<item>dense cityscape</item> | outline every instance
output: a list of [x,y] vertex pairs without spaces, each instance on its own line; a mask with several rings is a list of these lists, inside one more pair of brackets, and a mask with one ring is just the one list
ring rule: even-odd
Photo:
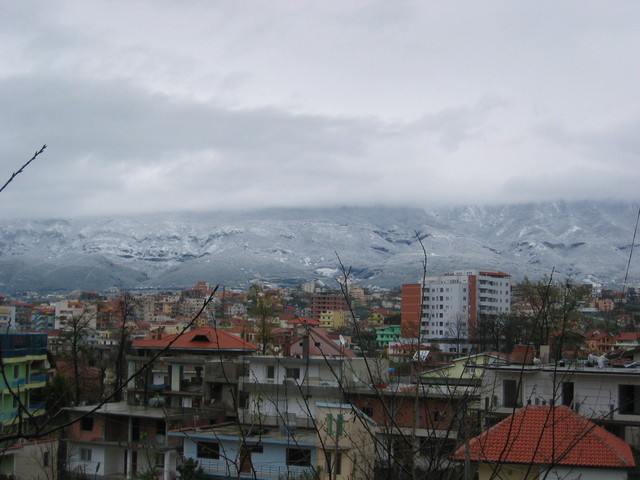
[[119,0],[19,0],[0,3],[0,480],[640,480],[640,266],[634,257],[640,225],[640,106],[637,100],[640,68],[632,48],[640,43],[640,2],[483,2],[355,0],[295,1]]
[[[254,285],[246,291],[215,286],[203,281],[185,290],[154,293],[113,292],[106,294],[86,291],[25,302],[4,298],[0,310],[3,361],[2,436],[5,446],[0,463],[2,474],[19,478],[131,478],[216,477],[365,479],[370,478],[466,478],[502,467],[564,472],[632,471],[640,423],[640,336],[635,327],[640,308],[634,288],[612,290],[545,279],[515,283],[507,272],[471,270],[456,271],[390,290],[371,290],[340,280],[333,289],[320,282],[303,283],[294,289]],[[559,438],[537,452],[528,452],[526,435],[534,435],[545,446],[549,407],[558,410],[553,419],[564,429],[580,429],[565,446]],[[513,438],[491,439],[510,448],[491,453],[481,447],[507,421],[526,430]],[[610,445],[588,461],[576,453],[588,448],[594,437]],[[561,457],[550,464],[545,447]],[[523,415],[520,407],[548,412]]]

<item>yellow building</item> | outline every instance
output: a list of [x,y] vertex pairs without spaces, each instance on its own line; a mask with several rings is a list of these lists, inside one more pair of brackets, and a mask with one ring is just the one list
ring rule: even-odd
[[334,330],[342,328],[346,322],[346,317],[343,311],[326,311],[321,313],[319,319],[321,327],[327,329]]
[[318,430],[317,451],[317,465],[321,470],[322,480],[368,480],[373,478],[375,451],[375,440],[370,430],[376,425],[373,420],[349,404],[325,402],[316,403],[317,411],[317,426]]

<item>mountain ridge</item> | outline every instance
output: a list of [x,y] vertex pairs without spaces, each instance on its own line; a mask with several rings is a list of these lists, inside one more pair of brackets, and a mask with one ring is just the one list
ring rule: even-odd
[[[550,273],[577,281],[610,284],[620,283],[624,279],[637,215],[637,206],[630,203],[594,201],[570,202],[559,201],[512,205],[447,207],[427,209],[396,207],[346,207],[307,209],[302,208],[215,212],[195,212],[71,219],[19,220],[0,220],[0,292],[6,294],[34,291],[49,293],[79,289],[104,291],[112,287],[124,289],[186,287],[200,280],[234,287],[259,282],[287,285],[315,279],[331,282],[340,276],[340,261],[352,271],[353,281],[361,285],[388,288],[419,281],[422,269],[422,241],[428,254],[428,272],[433,275],[464,268],[500,269],[519,279],[525,276],[537,278]],[[638,281],[640,269],[632,263],[629,281]]]

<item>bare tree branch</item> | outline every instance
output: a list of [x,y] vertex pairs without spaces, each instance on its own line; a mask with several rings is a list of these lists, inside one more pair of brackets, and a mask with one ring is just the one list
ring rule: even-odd
[[16,171],[12,175],[0,189],[0,193],[21,173],[25,170],[27,166],[36,159],[39,155],[43,153],[47,146],[46,144],[39,149],[41,150],[36,151],[32,157]]

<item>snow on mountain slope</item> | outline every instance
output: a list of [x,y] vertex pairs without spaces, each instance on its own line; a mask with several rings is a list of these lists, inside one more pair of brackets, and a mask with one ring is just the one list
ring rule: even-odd
[[[569,276],[580,282],[588,279],[608,284],[623,280],[629,255],[637,211],[635,205],[601,202],[554,203],[433,209],[383,208],[287,209],[246,212],[218,212],[56,220],[0,221],[0,292],[9,294],[31,290],[47,292],[77,289],[104,290],[110,287],[129,288],[144,287],[173,288],[191,285],[200,279],[229,286],[246,285],[255,281],[288,284],[319,278],[332,282],[339,271],[338,255],[345,266],[352,268],[354,280],[363,285],[390,287],[420,280],[422,251],[416,236],[420,236],[429,255],[429,274],[438,274],[464,267],[499,269],[518,277],[537,278],[554,270],[558,276]],[[640,279],[640,269],[637,261],[632,263],[631,280]]]

